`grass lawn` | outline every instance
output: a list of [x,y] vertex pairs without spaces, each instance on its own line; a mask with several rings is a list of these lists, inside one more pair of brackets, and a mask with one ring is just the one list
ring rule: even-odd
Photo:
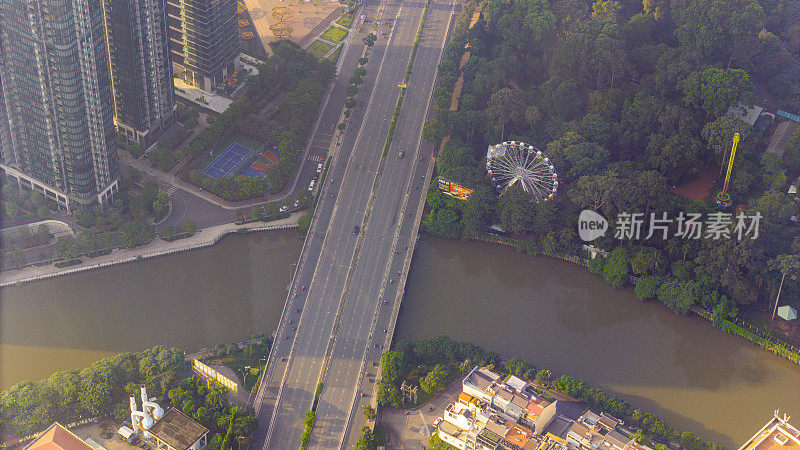
[[353,14],[348,13],[343,15],[340,19],[335,22],[343,27],[348,28],[352,25],[353,19]]
[[334,46],[316,39],[307,49],[310,53],[319,58],[322,59],[327,52]]
[[322,38],[331,42],[336,43],[340,42],[348,33],[345,29],[338,27],[334,25],[329,28],[325,32],[321,37]]
[[327,59],[335,63],[336,63],[341,52],[343,46],[339,46],[336,50],[327,57]]

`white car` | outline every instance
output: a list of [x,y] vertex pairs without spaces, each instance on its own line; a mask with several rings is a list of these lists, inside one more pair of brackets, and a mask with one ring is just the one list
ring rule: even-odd
[[308,190],[311,191],[312,191],[315,185],[315,180],[312,180],[310,184],[309,185]]
[[319,165],[318,163],[317,169],[317,173],[321,173],[323,169],[323,165],[321,162]]
[[294,203],[294,207],[297,208],[299,204],[299,200],[296,200]]
[[288,206],[286,205],[279,207],[279,212],[285,212],[288,208]]
[[433,423],[433,426],[436,427],[441,423],[442,419],[442,417],[438,417]]

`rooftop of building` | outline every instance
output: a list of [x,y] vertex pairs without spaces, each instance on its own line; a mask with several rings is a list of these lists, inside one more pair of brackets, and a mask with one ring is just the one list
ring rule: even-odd
[[612,430],[616,428],[621,422],[620,420],[610,415],[603,413],[597,423],[608,430]]
[[477,367],[471,371],[464,380],[464,383],[469,383],[484,391],[486,391],[499,377],[499,375],[484,368],[477,368]]
[[438,429],[442,432],[461,440],[461,435],[465,432],[461,428],[445,420],[439,423]]
[[776,410],[775,416],[760,430],[743,445],[739,450],[795,450],[800,449],[800,430],[788,423],[789,418],[785,416],[780,418]]
[[183,450],[188,448],[210,430],[203,426],[176,409],[170,408],[148,431],[159,439],[175,449]]
[[51,426],[32,442],[25,447],[25,450],[93,450],[93,448],[73,433],[55,421]]
[[519,447],[524,447],[533,436],[533,431],[519,424],[515,424],[509,428],[504,438],[508,442]]

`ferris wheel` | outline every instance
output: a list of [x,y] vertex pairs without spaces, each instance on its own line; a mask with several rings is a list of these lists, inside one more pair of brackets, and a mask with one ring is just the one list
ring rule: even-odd
[[558,185],[557,175],[548,158],[535,148],[523,142],[510,141],[488,147],[486,168],[494,186],[500,191],[518,183],[524,192],[530,195],[535,202],[548,200],[556,194]]

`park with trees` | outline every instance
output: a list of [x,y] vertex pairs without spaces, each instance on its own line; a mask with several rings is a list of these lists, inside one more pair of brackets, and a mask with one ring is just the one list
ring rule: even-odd
[[[333,62],[326,60],[320,60],[287,39],[270,43],[271,54],[264,63],[257,66],[259,74],[248,77],[244,91],[222,114],[215,118],[209,127],[201,132],[186,146],[185,152],[192,161],[183,166],[180,173],[182,178],[227,200],[234,201],[258,197],[280,191],[294,174],[299,163],[326,88],[332,80],[335,72]],[[203,168],[226,147],[222,142],[233,138],[245,138],[268,148],[275,147],[279,158],[275,166],[270,168],[263,179],[233,176],[216,180],[202,174]]]
[[[488,239],[505,241],[528,253],[585,258],[576,229],[579,211],[590,208],[608,219],[613,230],[591,243],[609,253],[592,260],[588,269],[618,288],[633,279],[639,299],[656,299],[681,315],[696,307],[711,311],[721,303],[732,321],[739,311],[771,310],[780,289],[782,303],[798,305],[800,238],[791,217],[798,214],[797,201],[786,192],[800,173],[800,132],[791,137],[782,158],[764,152],[770,138],[726,111],[734,104],[750,105],[768,96],[770,106],[793,112],[800,110],[800,87],[790,79],[800,70],[799,4],[772,0],[620,0],[598,0],[591,4],[575,0],[469,0],[455,25],[438,71],[438,84],[432,99],[437,114],[424,125],[423,136],[439,148],[435,174],[474,190],[466,202],[449,197],[438,191],[435,180],[429,188],[424,226],[429,233],[451,239]],[[485,171],[487,146],[512,139],[532,144],[549,157],[558,174],[558,194],[548,201],[535,203],[515,185],[497,193]],[[660,232],[646,238],[652,215],[672,217],[695,213],[705,217],[718,212],[761,216],[758,238],[688,239],[677,235],[677,221],[670,223],[666,238]],[[721,211],[713,197],[721,190],[734,133],[741,135],[729,188],[734,205]],[[640,239],[616,239],[614,225],[619,213],[641,213],[644,220]],[[712,189],[693,199],[676,192],[706,174],[717,180]],[[462,84],[458,109],[449,110],[455,83]],[[501,239],[486,232],[495,223],[504,231]]]

